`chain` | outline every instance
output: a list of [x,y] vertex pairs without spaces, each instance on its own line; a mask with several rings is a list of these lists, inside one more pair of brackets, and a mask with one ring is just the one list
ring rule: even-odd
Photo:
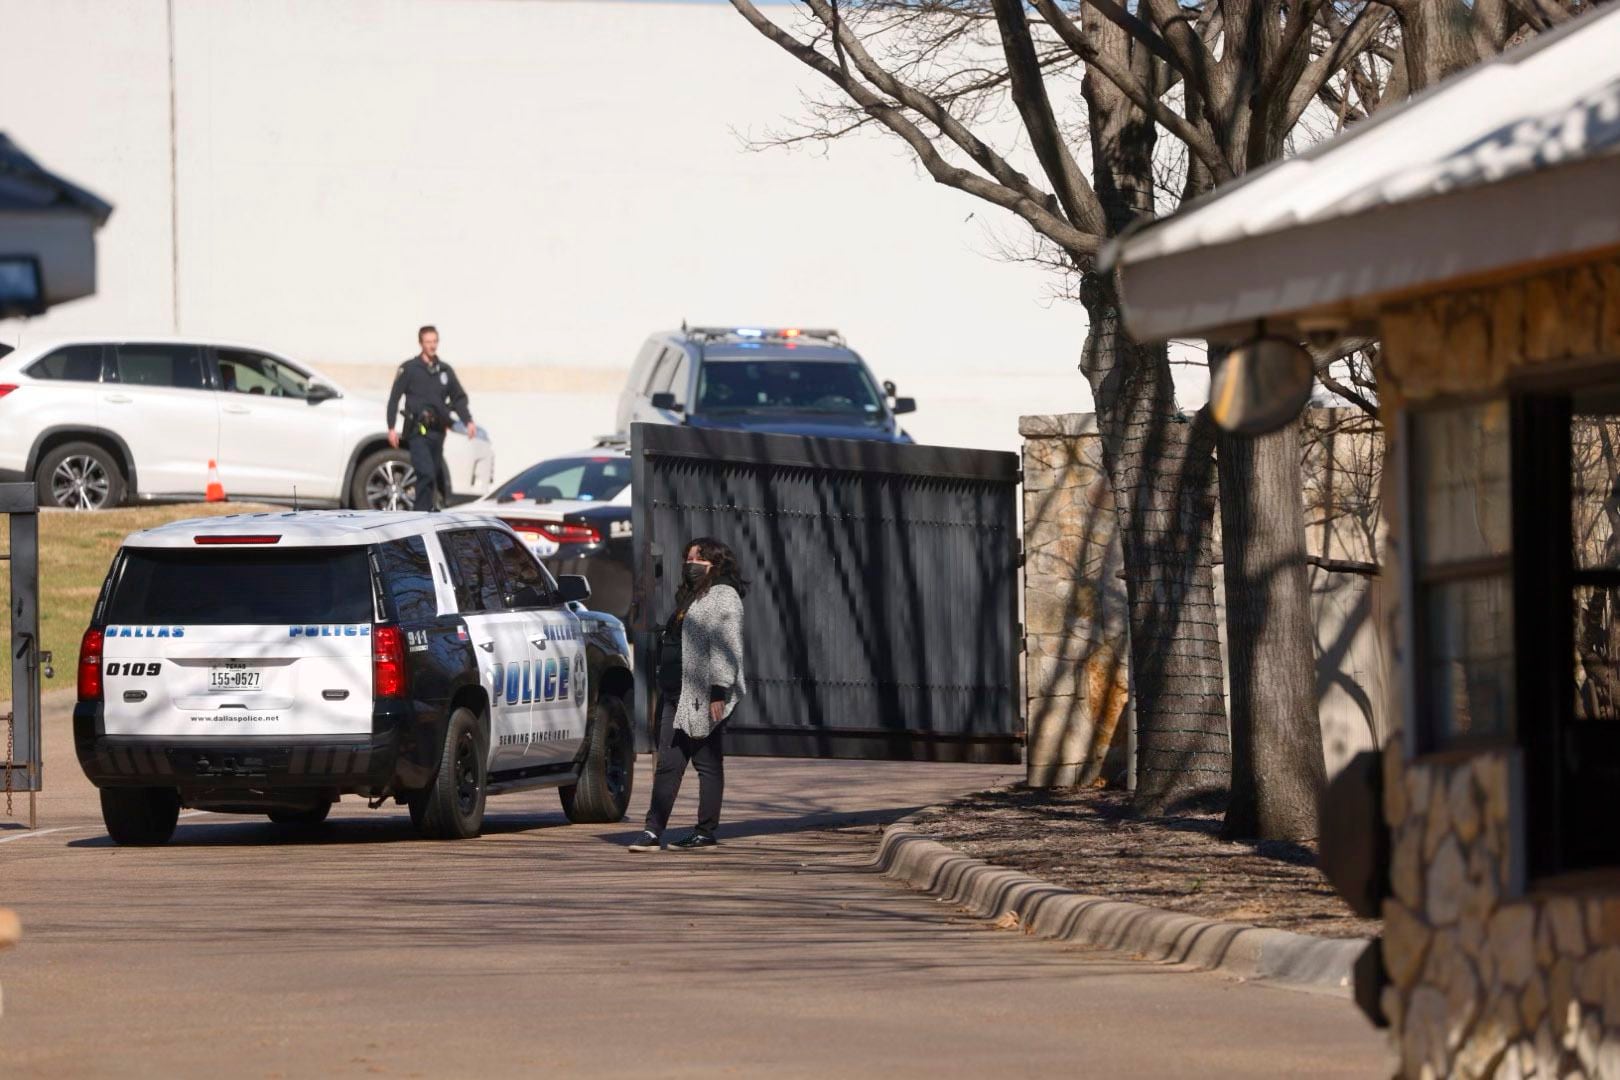
[[4,767],[4,780],[5,808],[6,816],[10,817],[13,811],[12,806],[13,784],[12,780],[15,718],[13,713],[8,713],[4,718],[7,726],[6,745],[6,753]]

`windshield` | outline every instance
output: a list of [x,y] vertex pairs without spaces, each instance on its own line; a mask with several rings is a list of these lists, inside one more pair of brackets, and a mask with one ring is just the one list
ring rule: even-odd
[[370,623],[374,609],[367,549],[359,546],[273,551],[260,548],[208,550],[126,548],[124,567],[106,609],[107,624],[148,624],[205,625]]
[[624,457],[604,455],[598,456],[554,459],[537,464],[519,474],[496,490],[496,500],[502,502],[529,499],[542,502],[555,500],[609,502],[630,484],[630,460]]
[[813,361],[765,360],[761,361],[716,361],[705,363],[701,369],[697,411],[705,413],[766,412],[786,411],[863,417],[875,421],[883,417],[882,401],[864,368],[858,363]]

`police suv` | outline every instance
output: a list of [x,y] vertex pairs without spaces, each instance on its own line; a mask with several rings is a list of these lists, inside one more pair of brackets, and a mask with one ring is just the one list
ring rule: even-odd
[[240,515],[177,522],[131,535],[112,563],[81,646],[74,730],[78,760],[100,792],[106,829],[121,844],[161,844],[172,835],[181,806],[267,816],[282,824],[318,824],[342,794],[406,803],[418,831],[431,838],[464,838],[480,832],[486,795],[555,785],[571,822],[612,822],[622,818],[631,793],[635,753],[627,709],[633,684],[624,629],[617,618],[583,608],[590,588],[580,576],[553,578],[505,523],[479,514],[318,511]]

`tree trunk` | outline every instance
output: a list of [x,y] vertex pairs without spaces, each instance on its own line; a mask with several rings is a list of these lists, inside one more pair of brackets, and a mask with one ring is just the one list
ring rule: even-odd
[[1227,631],[1228,687],[1232,720],[1232,777],[1225,827],[1228,837],[1285,840],[1309,839],[1317,835],[1317,797],[1326,779],[1315,688],[1314,627],[1310,604],[1300,460],[1299,424],[1295,423],[1258,439],[1221,434],[1218,449]]
[[1231,775],[1211,562],[1213,434],[1202,420],[1189,423],[1176,407],[1165,345],[1136,345],[1122,331],[1118,299],[1109,282],[1095,274],[1086,274],[1080,291],[1090,319],[1083,368],[1092,388],[1123,549],[1135,694],[1137,744],[1135,809],[1156,815],[1223,792]]

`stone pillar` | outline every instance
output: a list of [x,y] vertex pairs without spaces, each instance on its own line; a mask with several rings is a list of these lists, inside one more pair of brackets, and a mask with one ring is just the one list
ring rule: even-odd
[[1028,741],[1026,759],[1028,784],[1037,787],[1075,786],[1105,779],[1123,782],[1126,763],[1121,719],[1128,703],[1128,611],[1112,492],[1103,466],[1100,440],[1091,414],[1022,416],[1023,463],[1025,682]]

